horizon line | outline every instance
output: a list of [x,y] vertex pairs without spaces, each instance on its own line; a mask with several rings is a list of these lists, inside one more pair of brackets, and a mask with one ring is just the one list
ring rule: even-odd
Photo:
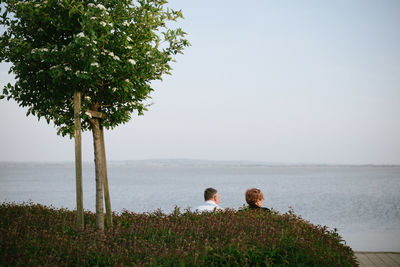
[[[253,165],[276,166],[296,166],[294,165],[303,166],[378,166],[383,166],[387,167],[394,166],[400,166],[400,163],[326,163],[304,162],[275,162],[271,161],[251,160],[226,160],[204,159],[180,158],[156,158],[152,159],[149,158],[145,159],[137,159],[115,160],[107,160],[108,163],[116,163],[143,162],[159,162],[164,161],[179,162],[194,162],[205,163],[226,164],[230,164],[239,163]],[[74,163],[74,160],[0,160],[0,163],[17,163],[24,164],[22,163],[39,164],[53,164],[70,163]],[[82,161],[82,163],[88,164],[94,164],[94,160],[92,161]]]

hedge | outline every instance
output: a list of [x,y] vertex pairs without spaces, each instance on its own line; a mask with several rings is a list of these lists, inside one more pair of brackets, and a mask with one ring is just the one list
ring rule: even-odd
[[80,232],[75,226],[76,216],[75,212],[64,209],[57,209],[36,204],[18,204],[2,203],[0,207],[0,266],[7,266],[179,266],[357,266],[355,255],[351,248],[347,246],[335,230],[330,230],[326,227],[309,223],[292,212],[285,213],[242,210],[229,210],[198,214],[186,210],[182,212],[177,207],[172,214],[165,214],[160,211],[140,214],[126,211],[113,215],[114,226],[101,234],[95,230],[95,214],[85,211],[85,230]]

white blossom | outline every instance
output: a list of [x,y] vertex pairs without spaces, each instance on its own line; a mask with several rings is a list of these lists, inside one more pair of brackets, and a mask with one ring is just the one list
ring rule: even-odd
[[117,88],[115,87],[113,87],[112,90],[114,92],[116,92]]
[[99,24],[104,27],[108,24],[107,23],[102,21],[99,23]]
[[106,9],[102,4],[98,4],[97,7],[98,8],[102,10],[106,10]]
[[129,59],[128,62],[133,65],[137,64],[135,63],[137,62],[133,59]]
[[128,35],[127,40],[127,41],[131,42],[132,40]]
[[86,110],[85,114],[90,118],[92,118],[92,115],[88,112]]
[[128,79],[125,80],[126,83],[130,83],[130,80]]
[[126,49],[132,49],[132,46],[126,46]]
[[123,24],[123,26],[127,26],[127,28],[130,24],[126,21],[124,21]]
[[39,70],[38,73],[40,73],[44,72],[44,70]]
[[43,52],[47,52],[50,51],[46,48],[41,48],[40,51]]
[[84,33],[82,32],[78,34],[77,35],[78,38],[82,38],[85,37]]
[[88,74],[88,72],[84,71],[79,71],[79,70],[75,72],[75,75],[82,74]]
[[41,6],[39,5],[41,4],[35,4],[34,7],[36,7],[36,8]]
[[88,6],[89,7],[93,7],[96,6],[92,3],[89,3]]
[[97,67],[99,67],[99,63],[95,62],[94,62],[90,64],[90,66]]
[[121,59],[119,57],[115,55],[113,58],[114,58],[114,59],[119,61]]
[[91,100],[90,96],[85,96],[85,101],[86,99],[89,103]]
[[92,20],[96,20],[98,18],[96,17],[91,17]]
[[113,57],[115,56],[113,52],[109,52],[109,54],[112,58]]
[[64,66],[64,70],[67,72],[67,71],[71,71],[72,69],[70,67],[66,66],[65,68]]
[[107,24],[111,27],[113,27],[113,23],[111,23]]
[[54,69],[58,67],[57,65],[55,66],[51,66],[50,69]]

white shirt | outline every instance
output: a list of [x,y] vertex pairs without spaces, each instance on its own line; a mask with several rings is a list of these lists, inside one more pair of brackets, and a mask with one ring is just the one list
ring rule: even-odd
[[204,204],[196,208],[195,210],[200,213],[202,212],[209,211],[220,210],[224,210],[219,206],[212,200],[206,200]]

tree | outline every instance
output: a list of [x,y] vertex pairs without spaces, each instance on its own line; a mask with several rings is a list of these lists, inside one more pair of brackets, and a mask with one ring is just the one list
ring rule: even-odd
[[177,53],[182,53],[184,48],[191,44],[185,39],[186,33],[179,28],[171,28],[168,23],[183,18],[182,12],[167,8],[165,0],[28,0],[23,1],[1,0],[1,23],[7,30],[0,36],[0,61],[12,62],[10,73],[15,73],[16,83],[6,85],[0,98],[14,99],[20,106],[28,108],[27,115],[31,114],[55,124],[58,134],[74,136],[74,112],[73,97],[75,92],[82,97],[81,106],[83,112],[79,113],[82,131],[91,130],[93,134],[96,174],[96,225],[101,232],[104,228],[103,199],[103,186],[106,176],[103,128],[111,129],[130,120],[133,112],[142,115],[147,108],[147,100],[153,90],[151,80],[162,80],[163,74],[170,74],[171,68],[170,64]]

